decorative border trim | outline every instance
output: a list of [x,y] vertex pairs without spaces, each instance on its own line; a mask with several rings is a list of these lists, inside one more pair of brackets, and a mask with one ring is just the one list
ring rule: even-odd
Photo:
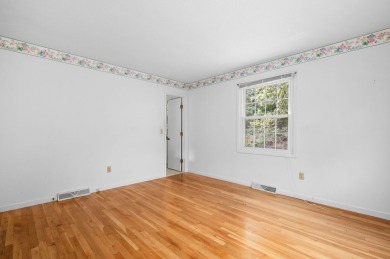
[[4,37],[0,35],[0,49],[8,50],[33,56],[78,66],[113,74],[132,78],[178,88],[185,89],[185,83],[177,81],[130,69],[102,62],[87,58],[52,49]]
[[296,54],[286,57],[263,63],[255,65],[242,69],[209,78],[186,84],[184,85],[188,89],[194,89],[240,78],[257,74],[274,70],[281,68],[300,64],[320,59],[345,53],[365,48],[390,42],[390,29],[387,29],[369,34],[329,45]]
[[190,83],[185,83],[122,67],[67,53],[12,39],[0,36],[0,49],[12,51],[38,57],[87,68],[91,69],[123,76],[177,88],[190,90],[223,82],[237,79],[286,67],[300,64],[357,50],[386,43],[390,43],[390,29],[385,29],[380,31],[318,48],[296,54],[286,57],[255,65],[242,69],[201,80]]

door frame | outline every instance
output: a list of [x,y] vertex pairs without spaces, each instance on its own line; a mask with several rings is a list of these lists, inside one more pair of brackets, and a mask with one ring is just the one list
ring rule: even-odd
[[[169,119],[168,112],[166,117],[167,121],[166,125],[167,127],[165,131],[166,135],[166,153],[167,151],[166,158],[166,168],[168,169],[180,172],[183,172],[184,166],[184,162],[183,163],[180,163],[180,171],[170,168],[169,168],[168,163],[168,154],[169,148],[168,150],[169,144],[168,140],[169,126]],[[175,97],[168,100],[168,97],[166,100],[166,110],[168,110],[168,102],[176,99],[180,99],[180,105],[183,105],[183,99],[182,97],[173,95]],[[183,136],[180,136],[180,159],[183,159],[183,162],[184,160],[183,155]],[[180,131],[183,132],[184,132],[183,127],[183,110],[182,108],[181,110],[179,106],[180,111]]]
[[182,173],[188,172],[188,97],[186,92],[183,92],[186,90],[172,89],[167,89],[164,94],[164,113],[165,117],[164,118],[164,145],[165,143],[164,154],[165,159],[164,168],[164,172],[166,172],[167,163],[166,158],[167,160],[167,142],[166,138],[167,126],[166,122],[167,114],[167,97],[168,95],[182,98],[182,103],[183,107],[182,114],[182,129],[183,133],[182,142],[182,157],[183,161],[182,168]]

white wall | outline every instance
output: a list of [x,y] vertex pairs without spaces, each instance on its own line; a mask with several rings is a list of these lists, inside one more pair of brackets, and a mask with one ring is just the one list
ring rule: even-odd
[[[189,105],[185,104],[189,113],[188,148],[189,156],[188,167],[190,171],[245,184],[255,181],[277,186],[281,193],[317,201],[335,206],[390,219],[390,162],[388,148],[390,144],[389,130],[390,117],[387,113],[390,109],[389,64],[386,59],[390,53],[390,43],[346,54],[195,90],[189,92]],[[6,51],[0,49],[0,211],[48,201],[58,192],[89,186],[93,189],[113,187],[164,176],[166,155],[165,134],[160,135],[159,129],[165,126],[165,106],[166,94],[186,96],[187,92],[163,86]],[[287,71],[299,71],[296,79],[297,145],[296,158],[288,158],[236,153],[236,84],[283,73]],[[297,175],[299,171],[305,172],[305,181],[299,181]],[[111,174],[104,173],[108,164],[114,169]]]
[[[159,177],[165,176],[166,157],[165,134],[161,135],[160,128],[165,128],[165,116],[166,94],[186,95],[186,91],[82,68],[38,58],[0,50],[0,211],[48,201],[58,192],[77,189],[83,187],[91,187],[93,191],[97,188],[108,188]],[[106,165],[112,165],[112,174],[106,174]]]
[[[255,181],[277,187],[281,193],[385,218],[390,219],[390,114],[390,71],[390,44],[378,46],[258,75],[194,90],[189,92],[190,119],[189,130],[189,167],[190,171],[247,185]],[[289,71],[297,71],[296,84],[296,158],[290,158],[236,153],[236,134],[237,112],[236,98],[237,92],[236,84],[283,73]],[[298,171],[304,171],[305,181],[298,181]]]

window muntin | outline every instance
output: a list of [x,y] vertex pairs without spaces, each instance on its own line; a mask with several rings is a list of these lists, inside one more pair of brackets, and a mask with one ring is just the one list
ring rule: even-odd
[[288,78],[241,88],[240,112],[239,147],[240,151],[252,153],[292,154],[292,145],[291,136],[292,138],[291,121],[291,80]]

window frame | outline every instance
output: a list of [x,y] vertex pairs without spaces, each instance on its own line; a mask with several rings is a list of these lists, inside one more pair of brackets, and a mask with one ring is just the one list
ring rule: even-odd
[[[237,87],[237,103],[238,107],[237,111],[237,152],[242,153],[276,156],[289,157],[295,157],[295,147],[294,142],[295,138],[294,121],[294,96],[295,92],[294,85],[294,79],[295,71],[290,77],[279,79],[274,80],[249,86]],[[245,120],[249,118],[257,119],[258,118],[269,118],[276,117],[279,115],[261,116],[253,116],[246,117],[245,114],[246,108],[245,110],[246,101],[245,90],[250,89],[256,88],[263,87],[270,85],[278,84],[284,82],[288,82],[288,112],[287,116],[288,120],[288,150],[251,147],[245,147]]]

